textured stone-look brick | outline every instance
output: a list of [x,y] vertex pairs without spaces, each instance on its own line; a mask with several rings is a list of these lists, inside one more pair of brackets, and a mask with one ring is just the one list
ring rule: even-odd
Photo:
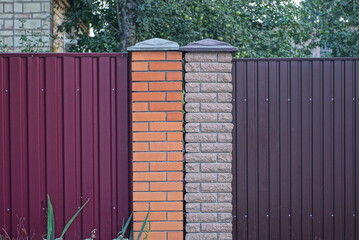
[[183,239],[183,208],[184,194],[183,173],[184,169],[183,160],[183,129],[182,78],[182,52],[151,51],[149,52],[132,52],[132,106],[133,176],[133,197],[134,227],[135,231],[139,231],[146,214],[150,211],[149,225],[150,229],[149,240],[162,240]]
[[233,118],[232,111],[233,107],[232,100],[232,57],[230,53],[212,52],[187,52],[185,58],[186,62],[185,67],[185,88],[187,92],[185,96],[185,134],[186,188],[185,200],[186,204],[186,240],[196,239],[209,239],[213,240],[226,239],[232,239],[232,180],[232,144]]

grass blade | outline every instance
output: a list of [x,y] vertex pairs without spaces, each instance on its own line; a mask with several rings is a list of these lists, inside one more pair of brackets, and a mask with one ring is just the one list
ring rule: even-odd
[[119,234],[121,233],[121,235],[119,235],[117,239],[121,240],[122,239],[123,239],[129,225],[131,221],[133,213],[131,213],[131,214],[126,222],[126,223],[122,228],[120,233]]
[[141,228],[141,231],[140,231],[138,236],[137,236],[136,240],[140,240],[140,238],[143,232],[148,221],[148,219],[150,212],[148,212],[145,218]]
[[55,238],[55,230],[54,215],[53,208],[49,195],[47,197],[48,206],[47,213],[47,240],[54,240]]
[[63,231],[60,237],[59,237],[60,239],[63,238],[63,237],[73,222],[79,214],[87,204],[89,202],[89,198],[86,202],[75,214],[68,222],[63,230]]

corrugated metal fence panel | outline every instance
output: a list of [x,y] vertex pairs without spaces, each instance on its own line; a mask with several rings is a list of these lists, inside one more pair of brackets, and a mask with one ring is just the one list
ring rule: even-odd
[[271,239],[275,240],[302,239],[323,239],[328,240],[359,239],[359,113],[359,59],[239,59],[234,61],[236,110],[236,145],[234,169],[235,179],[234,189],[235,193],[234,228],[235,239]]
[[5,227],[9,234],[15,236],[20,217],[25,219],[25,226],[30,235],[35,234],[35,239],[40,239],[46,231],[46,194],[50,194],[54,207],[56,222],[56,235],[60,235],[65,224],[86,200],[91,200],[80,218],[76,220],[66,235],[67,240],[77,240],[89,237],[93,229],[98,229],[98,239],[113,239],[122,225],[123,219],[127,219],[130,210],[129,171],[129,121],[127,56],[123,54],[22,54],[0,55],[0,228]]

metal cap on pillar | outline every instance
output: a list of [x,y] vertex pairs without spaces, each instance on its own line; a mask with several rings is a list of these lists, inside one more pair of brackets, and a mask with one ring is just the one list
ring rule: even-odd
[[181,51],[186,52],[230,52],[230,53],[239,51],[238,50],[238,48],[233,46],[228,43],[217,40],[211,39],[204,39],[202,40],[190,43],[187,45],[180,48]]
[[147,40],[140,42],[139,42],[133,46],[127,48],[128,51],[142,51],[140,52],[147,51],[178,51],[179,49],[179,44],[176,42],[174,42],[169,40],[158,38],[153,38],[148,40]]

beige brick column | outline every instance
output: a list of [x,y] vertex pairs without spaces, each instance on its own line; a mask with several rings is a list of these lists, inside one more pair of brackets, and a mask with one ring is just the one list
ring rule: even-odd
[[223,240],[232,239],[232,151],[232,133],[233,127],[232,118],[232,57],[231,53],[238,50],[224,42],[207,39],[190,44],[180,49],[185,52],[185,88],[186,92],[185,97],[185,123],[185,148],[186,174],[185,178],[186,184],[185,190],[186,212],[186,240],[204,239]]

